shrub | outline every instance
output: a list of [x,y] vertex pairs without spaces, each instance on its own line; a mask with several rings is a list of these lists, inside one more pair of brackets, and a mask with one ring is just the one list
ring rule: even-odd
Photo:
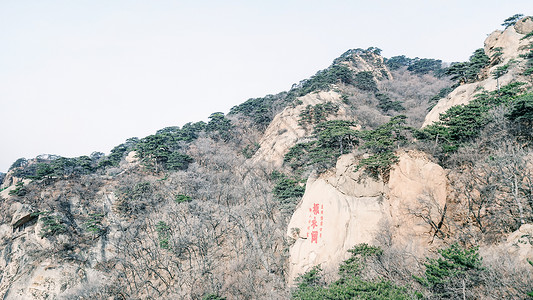
[[102,220],[104,216],[103,214],[91,213],[88,218],[86,222],[84,224],[86,231],[96,236],[100,236],[105,231],[102,224]]
[[169,242],[170,236],[170,227],[163,221],[159,221],[156,226],[156,230],[158,235],[159,247],[163,249],[170,249],[170,240]]
[[400,115],[392,118],[388,123],[384,124],[373,130],[361,131],[360,136],[363,142],[362,148],[369,149],[372,153],[370,157],[361,160],[357,166],[357,170],[363,168],[367,170],[374,176],[382,175],[385,180],[392,164],[397,163],[397,157],[394,153],[395,148],[407,141],[406,132],[412,130],[406,126],[406,116]]
[[352,150],[357,143],[358,132],[351,128],[356,125],[353,121],[331,120],[315,125],[313,135],[316,140],[305,143],[301,143],[297,144],[291,148],[284,158],[284,162],[288,163],[294,170],[300,169],[304,167],[311,166],[321,171],[331,167],[335,164],[339,156]]
[[377,278],[373,280],[363,280],[361,276],[365,269],[365,261],[367,257],[374,256],[379,256],[383,253],[379,247],[370,246],[366,244],[358,244],[348,251],[353,255],[349,259],[343,262],[339,267],[340,279],[331,283],[326,284],[323,278],[320,266],[315,266],[309,271],[299,276],[296,280],[297,286],[296,290],[292,294],[292,298],[304,300],[313,299],[410,299],[409,295],[406,288],[397,286],[392,283],[381,278]]
[[299,181],[293,178],[290,178],[284,175],[277,179],[277,182],[272,192],[277,199],[281,201],[286,200],[292,198],[300,198],[304,195],[305,187],[299,185]]
[[256,142],[255,141],[252,145],[248,145],[244,147],[241,151],[241,152],[245,158],[249,159],[253,157],[253,156],[259,149],[260,148],[260,144]]
[[411,61],[411,62],[407,68],[407,70],[415,74],[420,75],[427,74],[431,72],[432,72],[436,75],[440,74],[440,73],[442,69],[442,61],[440,60],[423,58],[423,59],[416,58]]
[[7,194],[12,195],[13,195],[21,197],[25,196],[27,194],[27,190],[25,186],[24,188],[24,182],[20,181],[15,185],[15,189],[12,190]]
[[178,203],[184,203],[192,201],[192,198],[190,196],[182,194],[178,194],[175,199],[175,202]]
[[355,74],[354,79],[354,85],[359,89],[365,91],[374,92],[378,91],[377,84],[371,71],[363,71]]
[[482,266],[482,257],[479,255],[477,246],[466,250],[457,244],[452,244],[450,247],[438,250],[440,257],[435,259],[431,258],[424,264],[426,269],[424,275],[421,277],[414,276],[417,281],[428,288],[434,295],[440,298],[453,298],[466,297],[465,293],[476,287],[482,283],[481,273],[484,269]]
[[40,219],[39,219],[42,223],[42,227],[40,232],[40,236],[43,237],[54,236],[54,235],[66,232],[66,226],[62,223],[62,218],[56,215],[52,215],[52,213],[48,211],[42,211],[44,212],[33,213],[31,217],[41,215]]
[[519,97],[513,102],[509,111],[506,117],[514,124],[513,133],[521,139],[531,142],[532,138],[533,119],[533,94],[527,94]]
[[514,99],[521,90],[522,83],[512,83],[503,87],[499,91],[487,92],[483,92],[477,95],[475,99],[468,104],[455,106],[443,113],[439,117],[439,122],[434,123],[415,133],[417,138],[425,140],[431,140],[440,145],[444,152],[454,152],[461,146],[479,136],[480,132],[489,121],[488,111],[498,105],[507,104]]
[[118,199],[115,204],[115,209],[124,214],[129,216],[138,214],[145,210],[146,206],[152,202],[153,188],[150,182],[141,182],[131,185],[123,186],[117,189],[116,194]]
[[512,16],[504,20],[504,21],[501,25],[507,28],[516,24],[516,22],[520,20],[524,15],[522,14],[516,14]]
[[310,124],[316,124],[325,121],[329,115],[335,115],[338,111],[339,107],[337,104],[330,102],[320,103],[313,106],[309,105],[300,113],[299,118],[299,125]]
[[385,113],[386,113],[392,110],[395,111],[402,111],[406,109],[402,105],[401,101],[392,101],[388,95],[383,93],[376,93],[375,95],[379,103],[377,107]]
[[390,68],[388,69],[395,70],[399,69],[402,67],[407,67],[409,66],[413,63],[413,59],[407,57],[403,55],[399,56],[395,56],[385,60],[385,64]]
[[302,96],[307,94],[313,92],[321,90],[328,90],[332,84],[339,83],[352,84],[354,79],[353,76],[353,71],[347,66],[343,64],[334,64],[326,69],[318,72],[313,76],[309,79],[305,80],[301,82],[296,90],[297,92],[297,96]]
[[217,294],[209,293],[211,294],[207,294],[201,299],[204,300],[226,300],[226,297],[223,297]]
[[475,81],[479,78],[479,74],[482,69],[489,65],[490,59],[485,53],[483,47],[474,51],[468,62],[453,63],[449,68],[447,68],[444,72],[445,75],[451,76],[451,79],[460,83],[466,83]]

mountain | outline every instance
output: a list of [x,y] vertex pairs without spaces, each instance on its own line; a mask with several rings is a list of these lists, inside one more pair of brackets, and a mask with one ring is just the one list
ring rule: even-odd
[[228,114],[214,112],[208,121],[164,128],[145,138],[132,138],[115,147],[108,156],[98,152],[74,158],[45,155],[15,161],[6,175],[0,177],[0,295],[5,299],[360,299],[460,298],[464,299],[525,298],[533,292],[533,138],[533,17],[514,16],[505,21],[506,30],[493,32],[467,62],[445,64],[437,59],[397,57],[383,58],[379,48],[350,49],[334,60],[331,66],[281,93],[252,99],[232,108]]

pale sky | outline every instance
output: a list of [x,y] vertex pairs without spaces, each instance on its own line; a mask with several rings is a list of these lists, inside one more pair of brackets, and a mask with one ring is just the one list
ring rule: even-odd
[[5,172],[18,157],[32,158],[43,153],[72,157],[89,154],[94,151],[106,152],[131,137],[143,137],[163,128],[206,119],[213,112],[228,112],[231,107],[251,98],[277,93],[329,66],[334,59],[348,49],[375,46],[381,48],[385,57],[399,55],[441,59],[448,62],[466,60],[474,50],[481,47],[487,35],[498,28],[504,19],[516,13],[533,15],[533,0],[482,1],[428,0],[411,1],[385,0],[349,1],[278,0],[260,1],[194,1],[74,0],[54,1],[0,0],[0,116],[2,123],[0,150],[0,172]]

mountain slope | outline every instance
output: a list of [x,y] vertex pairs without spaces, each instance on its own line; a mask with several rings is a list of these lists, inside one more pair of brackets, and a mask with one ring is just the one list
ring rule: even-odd
[[[531,71],[533,56],[523,46],[532,46],[531,17],[488,37],[485,50],[477,51],[470,62],[444,68],[440,60],[399,57],[384,59],[377,48],[348,50],[329,67],[285,92],[249,100],[231,109],[230,114],[213,113],[207,121],[165,128],[148,137],[129,139],[106,155],[98,153],[72,159],[50,155],[17,160],[4,179],[0,196],[0,294],[5,299],[225,299],[285,299],[306,294],[311,299],[330,292],[339,295],[347,282],[355,285],[341,292],[354,296],[358,288],[401,298],[418,297],[521,298],[533,288],[532,269],[526,259],[533,259],[532,241],[533,210],[531,176],[533,165],[531,130]],[[426,275],[437,254],[477,254],[475,244],[486,259],[480,269],[477,258],[457,275],[432,284]],[[439,102],[426,114],[435,99]]]

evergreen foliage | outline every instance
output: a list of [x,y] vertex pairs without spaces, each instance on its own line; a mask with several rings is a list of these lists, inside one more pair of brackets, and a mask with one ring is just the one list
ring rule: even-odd
[[274,113],[273,109],[275,104],[279,102],[284,103],[288,97],[288,93],[284,92],[276,95],[268,95],[262,98],[255,98],[249,99],[243,103],[239,105],[232,107],[228,115],[232,115],[241,114],[246,116],[250,118],[258,128],[263,129],[267,127],[273,119]]
[[416,280],[426,287],[436,296],[440,298],[450,298],[455,299],[462,296],[466,297],[464,293],[482,283],[481,273],[484,269],[482,266],[482,258],[478,252],[478,247],[474,247],[469,249],[465,249],[456,244],[452,244],[450,247],[438,250],[440,257],[428,259],[424,265],[426,269],[423,277],[415,277]]
[[351,69],[347,66],[343,64],[333,64],[332,66],[324,70],[319,71],[313,76],[309,79],[302,81],[297,89],[297,96],[303,96],[309,93],[317,91],[330,89],[329,88],[331,84],[341,83],[346,84],[351,84],[354,82],[353,73]]
[[25,188],[24,183],[22,180],[15,185],[15,189],[12,190],[7,194],[12,195],[22,197],[26,195],[27,191],[26,186]]
[[406,126],[406,116],[400,115],[392,118],[388,123],[384,124],[373,130],[361,131],[360,136],[363,141],[362,148],[370,150],[371,154],[370,157],[362,159],[359,163],[357,169],[364,168],[370,172],[374,176],[382,175],[386,179],[390,166],[396,162],[398,158],[394,153],[395,149],[407,141],[407,132],[412,130]]
[[90,216],[89,217],[84,224],[86,231],[94,235],[95,236],[99,236],[103,233],[105,232],[104,228],[102,224],[102,220],[104,216],[103,214],[92,213],[88,215]]
[[370,47],[366,49],[367,50],[361,48],[351,49],[348,50],[342,54],[337,58],[333,61],[333,65],[337,65],[342,63],[343,62],[355,62],[354,57],[355,56],[359,56],[364,59],[373,59],[371,55],[381,55],[381,49],[376,47]]
[[63,223],[61,217],[56,215],[52,215],[52,213],[48,211],[41,212],[32,214],[32,216],[40,216],[39,220],[42,222],[42,227],[40,231],[40,237],[47,237],[52,236],[66,232],[66,227]]
[[294,178],[290,178],[284,174],[277,172],[279,173],[274,173],[272,177],[275,178],[276,184],[272,192],[273,192],[275,198],[281,201],[287,200],[291,198],[301,198],[305,191],[305,187],[300,185],[298,180]]
[[354,86],[361,90],[371,92],[377,92],[378,90],[377,84],[371,71],[363,71],[355,74],[354,79]]
[[299,276],[296,280],[297,284],[297,288],[292,294],[292,299],[304,300],[317,299],[410,299],[406,288],[397,286],[381,277],[370,281],[362,279],[362,275],[364,271],[366,258],[373,256],[381,256],[382,250],[378,247],[370,246],[366,244],[359,244],[350,249],[351,257],[340,265],[339,269],[340,279],[329,284],[326,284],[322,276],[320,266],[315,266],[309,271]]
[[160,248],[169,250],[171,248],[169,238],[170,240],[170,227],[163,221],[159,221],[156,226],[157,235],[158,235],[159,246]]
[[533,94],[526,94],[517,98],[512,104],[509,111],[506,116],[515,126],[513,130],[515,135],[516,135],[521,139],[531,143],[533,140]]
[[19,158],[12,164],[8,170],[9,171],[13,170],[14,169],[24,167],[28,164],[28,160],[24,158]]
[[390,111],[402,111],[406,109],[403,106],[401,101],[392,101],[388,95],[384,93],[379,93],[379,92],[375,94],[375,96],[379,103],[377,107],[385,113],[386,113]]
[[521,40],[524,40],[529,38],[533,36],[533,31],[532,31],[528,33],[523,37],[522,36]]
[[134,149],[139,140],[138,138],[130,138],[124,143],[117,146],[112,149],[110,154],[98,162],[98,168],[117,167],[124,156],[130,151]]
[[487,92],[483,92],[477,95],[475,99],[468,104],[464,105],[453,106],[448,110],[440,115],[439,121],[422,129],[416,133],[416,137],[420,139],[431,140],[440,145],[444,152],[451,152],[455,151],[462,145],[477,137],[484,127],[489,121],[488,110],[502,104],[507,104],[519,94],[521,90],[522,83],[512,83],[501,88],[500,91]]
[[206,295],[201,299],[204,300],[225,300],[228,298],[220,296],[217,294],[208,294]]
[[300,113],[300,117],[299,122],[300,125],[311,124],[316,124],[321,122],[326,121],[327,117],[331,115],[335,115],[338,112],[339,106],[336,104],[328,101],[324,103],[320,103],[313,106],[309,105]]
[[[167,170],[174,171],[187,169],[188,165],[193,161],[191,157],[185,154],[181,151],[182,145],[196,139],[201,131],[205,130],[207,125],[203,122],[187,123],[181,129],[178,127],[168,127],[157,132],[156,134],[145,137],[136,143],[134,148],[138,156],[145,167],[156,172]],[[213,123],[210,127],[214,132],[217,128]]]
[[492,62],[491,65],[495,65],[501,62],[502,61],[503,49],[502,47],[497,47],[492,49],[493,55],[492,53],[491,58],[490,56]]
[[408,67],[412,64],[414,59],[409,58],[404,55],[400,55],[402,56],[395,56],[390,58],[385,61],[385,63],[391,70],[395,70],[399,69],[403,67]]
[[219,139],[227,142],[232,138],[231,132],[233,127],[230,120],[226,118],[222,112],[215,112],[209,116],[209,121],[205,127],[205,131],[210,134],[213,139],[217,140]]
[[489,65],[490,59],[485,53],[483,47],[475,51],[470,57],[469,62],[465,62],[455,63],[445,70],[444,73],[446,75],[451,76],[451,79],[460,83],[466,83],[473,82],[479,79],[480,71],[484,68]]
[[507,28],[516,24],[516,22],[520,20],[524,15],[522,14],[516,14],[512,16],[504,20],[504,21],[501,25]]
[[437,103],[440,99],[447,97],[454,89],[454,87],[445,87],[440,90],[438,94],[432,97],[431,97],[429,101],[430,105],[428,108],[428,111],[432,109]]
[[502,76],[507,73],[510,66],[510,64],[509,63],[502,66],[497,67],[495,71],[493,73],[493,77],[496,79],[500,78]]
[[315,140],[309,142],[297,144],[291,148],[284,158],[284,160],[292,169],[297,170],[308,166],[312,166],[321,171],[331,167],[336,163],[337,158],[341,155],[349,152],[357,143],[358,132],[353,129],[354,122],[339,120],[332,120],[317,124],[314,128],[314,136]]
[[242,150],[241,152],[245,158],[249,159],[252,158],[255,153],[259,150],[260,146],[260,144],[256,142],[253,143],[253,144],[245,146]]
[[415,74],[420,75],[432,73],[438,77],[443,75],[442,60],[423,58],[409,58],[404,55],[391,57],[384,62],[391,70],[395,70],[399,69],[403,67],[407,67],[407,70]]
[[178,203],[184,203],[192,201],[192,198],[190,196],[183,194],[178,194],[175,199],[175,202]]
[[426,74],[432,72],[437,76],[441,74],[442,70],[442,62],[441,60],[422,58],[423,59],[415,58],[409,64],[407,68],[407,70],[415,74],[421,75]]
[[533,74],[533,50],[531,50],[526,54],[520,56],[526,59],[526,65],[525,63],[526,69],[523,74],[524,76],[528,76],[532,74]]

